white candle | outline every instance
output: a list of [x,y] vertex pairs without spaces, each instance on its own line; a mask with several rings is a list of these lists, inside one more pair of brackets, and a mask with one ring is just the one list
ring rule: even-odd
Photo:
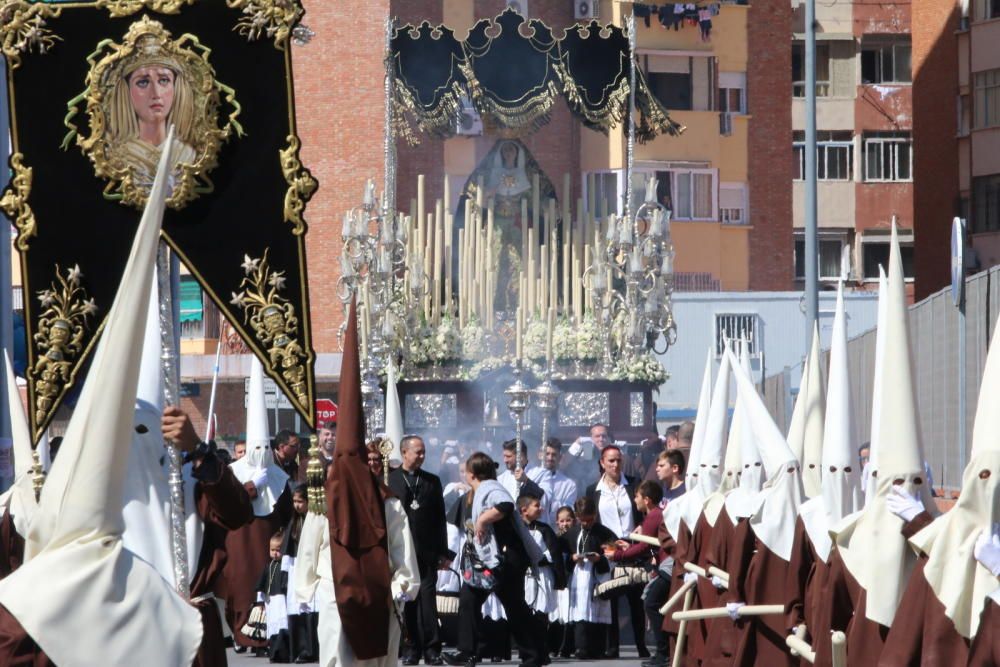
[[523,307],[519,306],[516,311],[516,340],[515,357],[518,361],[522,358],[523,352],[523,338],[524,316],[524,311]]
[[551,363],[553,359],[553,343],[555,324],[555,308],[551,306],[548,311],[547,336],[546,357],[548,362]]

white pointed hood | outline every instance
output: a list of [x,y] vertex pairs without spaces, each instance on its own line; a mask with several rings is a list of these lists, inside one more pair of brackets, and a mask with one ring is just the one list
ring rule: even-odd
[[973,548],[982,530],[994,528],[1000,520],[1000,412],[997,408],[997,397],[1000,393],[1000,345],[995,334],[989,350],[979,395],[969,463],[964,471],[961,492],[955,506],[913,537],[909,542],[928,556],[923,575],[959,633],[967,639],[973,638],[978,630],[980,616],[988,595],[998,587],[997,578],[974,558]]
[[701,422],[706,424],[704,435],[697,450],[693,447],[688,465],[690,485],[686,485],[686,493],[668,504],[664,517],[665,525],[673,538],[678,540],[681,520],[683,519],[689,530],[693,531],[706,499],[718,486],[721,474],[722,445],[725,437],[728,406],[729,359],[724,354],[714,388],[709,413]]
[[893,224],[889,266],[886,313],[885,334],[882,363],[875,371],[882,383],[878,429],[877,465],[873,496],[869,498],[863,511],[849,516],[832,530],[834,540],[848,570],[867,593],[866,618],[889,627],[917,559],[901,532],[903,521],[888,510],[886,499],[895,480],[902,480],[902,488],[920,497],[926,509],[935,515],[937,511],[924,476],[923,455],[918,422],[910,350],[904,280],[896,228]]
[[695,420],[695,426],[692,437],[692,444],[685,467],[685,489],[692,489],[697,485],[698,473],[698,461],[708,426],[712,395],[712,370],[714,363],[713,347],[710,346],[708,350]]
[[404,434],[402,415],[398,393],[395,366],[390,360],[388,371],[386,390],[385,421],[385,435],[391,441],[393,448],[389,458],[391,464],[398,465],[402,463],[400,444]]
[[[740,414],[739,451],[739,476],[737,488],[727,495],[725,503],[727,511],[733,521],[750,516],[756,507],[757,499],[766,476],[755,436],[746,416],[745,398],[741,399],[738,391],[736,411]],[[740,366],[748,377],[752,376],[747,343],[742,343],[740,353]],[[754,394],[758,394],[753,386]]]
[[757,392],[752,380],[742,367],[734,367],[734,374],[740,394],[744,401],[746,419],[760,452],[768,479],[757,498],[755,511],[749,519],[751,528],[759,540],[776,555],[786,561],[790,559],[798,509],[803,500],[803,495],[799,463]]
[[804,460],[805,435],[808,387],[810,366],[808,355],[803,361],[798,393],[795,401],[787,435],[787,443],[800,462]]
[[852,401],[852,389],[847,352],[847,331],[842,282],[838,287],[837,303],[833,325],[830,355],[830,366],[823,439],[821,495],[810,500],[801,507],[800,512],[807,532],[819,557],[826,562],[832,545],[828,527],[836,524],[846,516],[861,509],[864,504],[856,453],[860,444]]
[[[870,474],[878,468],[876,463],[879,437],[879,424],[882,412],[881,407],[881,401],[883,380],[880,373],[876,370],[873,380],[871,422],[869,444],[869,462],[862,470],[862,486],[865,496],[865,502],[874,497],[875,478]],[[888,283],[883,267],[879,265],[879,293],[877,313],[875,355],[874,364],[875,369],[881,368],[883,363],[885,342],[886,338],[885,331],[888,302]]]
[[738,400],[737,400],[730,423],[722,469],[721,479],[718,487],[704,502],[703,511],[710,526],[714,526],[722,509],[725,505],[726,495],[739,485],[741,438],[741,434],[744,430],[742,426],[742,415]]
[[820,495],[821,489],[821,462],[823,443],[825,403],[825,391],[822,373],[818,325],[814,325],[810,352],[807,360],[809,381],[806,387],[805,422],[802,459],[803,485],[806,496],[810,498]]
[[[164,150],[115,300],[110,310],[79,400],[68,425],[60,453],[49,474],[26,540],[24,565],[0,583],[0,604],[7,608],[53,662],[63,667],[90,667],[97,655],[104,664],[170,667],[192,663],[203,635],[200,614],[174,591],[150,566],[127,550],[121,542],[123,493],[132,429],[143,333],[165,197],[171,150]],[[172,145],[172,129],[164,146]]]
[[6,375],[8,402],[11,425],[12,447],[14,459],[14,482],[11,488],[0,497],[0,512],[5,507],[9,508],[15,529],[21,537],[27,536],[29,523],[37,508],[37,503],[34,492],[31,470],[33,454],[30,429],[8,353],[4,349],[4,359]]
[[266,402],[264,391],[264,379],[263,366],[256,356],[252,354],[247,400],[246,455],[232,464],[231,469],[239,481],[244,484],[253,481],[263,470],[267,471],[267,483],[257,489],[257,496],[252,502],[255,516],[267,516],[273,512],[273,508],[284,491],[288,480],[288,475],[274,462],[268,425]]
[[[172,553],[171,500],[169,481],[169,464],[161,424],[164,396],[161,367],[162,348],[160,336],[159,303],[155,269],[147,315],[135,408],[132,438],[125,484],[123,513],[125,528],[122,538],[127,549],[152,565],[164,580],[173,587],[175,583]],[[195,494],[196,481],[191,474],[191,464],[185,464],[182,469],[184,484],[186,542],[190,581],[196,572],[204,534],[204,525],[197,513]]]

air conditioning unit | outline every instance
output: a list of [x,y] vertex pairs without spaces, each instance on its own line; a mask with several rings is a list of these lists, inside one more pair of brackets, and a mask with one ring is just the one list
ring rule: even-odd
[[730,136],[732,133],[732,118],[733,114],[730,112],[720,112],[719,116],[720,128],[719,126],[720,135],[725,136]]
[[462,95],[461,102],[461,106],[456,123],[455,131],[457,135],[464,136],[481,136],[483,133],[483,123],[480,115],[468,97]]
[[574,19],[594,19],[598,18],[599,10],[599,0],[573,0],[574,4]]

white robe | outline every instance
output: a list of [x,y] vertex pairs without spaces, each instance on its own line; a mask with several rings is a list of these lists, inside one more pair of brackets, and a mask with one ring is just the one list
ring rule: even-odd
[[[346,636],[342,633],[333,580],[328,520],[325,516],[309,513],[302,528],[294,570],[294,587],[296,603],[313,601],[318,612],[319,660],[320,667],[395,667],[398,663],[398,650],[401,633],[396,613],[391,614],[389,622],[389,643],[386,657],[359,661],[354,655]],[[420,584],[418,563],[406,515],[398,499],[392,498],[385,501],[390,572],[390,588],[394,600],[404,590],[415,596]],[[396,612],[401,613],[402,604],[398,602]]]

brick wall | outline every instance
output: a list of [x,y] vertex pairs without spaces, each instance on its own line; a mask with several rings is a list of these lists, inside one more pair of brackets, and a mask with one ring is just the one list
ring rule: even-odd
[[958,24],[958,13],[955,4],[942,0],[915,0],[912,6],[913,52],[914,178],[915,278],[916,298],[921,299],[950,283],[950,229],[959,192],[958,171],[958,151],[955,100],[958,93],[958,57],[954,32]]
[[308,224],[307,253],[314,349],[319,353],[338,352],[336,333],[342,319],[342,309],[336,294],[336,281],[340,273],[341,219],[344,212],[360,203],[365,178],[374,177],[379,184],[383,176],[383,78],[384,22],[389,10],[389,0],[302,0],[307,12],[304,21],[316,34],[308,45],[293,47],[293,70],[296,98],[296,117],[302,144],[301,159],[321,184],[305,212]]
[[749,125],[748,148],[748,169],[750,222],[753,227],[749,237],[750,290],[794,290],[793,273],[792,195],[790,184],[792,180],[791,142],[792,132],[790,93],[791,52],[789,37],[792,15],[788,4],[779,0],[755,0],[747,13],[747,41],[751,54],[747,62],[747,83],[748,111],[752,118]]

